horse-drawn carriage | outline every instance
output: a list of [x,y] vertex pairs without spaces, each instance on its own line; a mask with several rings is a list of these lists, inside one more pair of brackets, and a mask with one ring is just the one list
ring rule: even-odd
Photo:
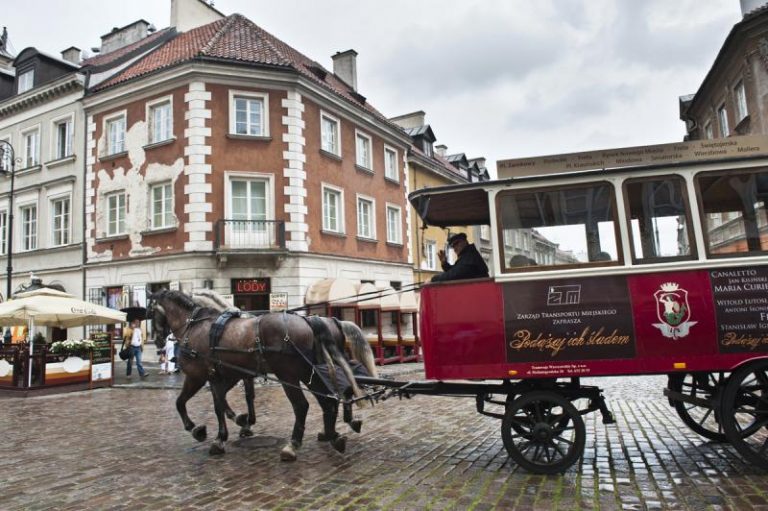
[[[478,412],[501,420],[501,435],[510,458],[533,473],[557,473],[567,469],[581,458],[586,438],[583,414],[600,410],[605,423],[614,422],[598,387],[582,385],[581,378],[614,375],[669,374],[666,396],[685,424],[709,440],[730,442],[746,460],[768,470],[768,196],[768,143],[763,137],[662,146],[516,162],[519,178],[419,190],[409,197],[424,223],[442,227],[476,225],[489,227],[496,271],[493,278],[429,284],[420,289],[420,330],[427,381],[395,381],[372,377],[356,377],[357,383],[370,387],[372,396],[424,394],[474,397]],[[177,336],[182,339],[195,315],[188,307],[184,321],[176,322]],[[325,406],[326,439],[334,434],[335,411]],[[278,339],[289,333],[276,319],[270,328]],[[306,401],[293,405],[297,415],[306,414]]]
[[[746,460],[768,470],[768,159],[764,137],[708,143],[719,150],[708,151],[707,142],[638,148],[622,157],[620,151],[584,154],[509,162],[525,176],[496,181],[427,189],[411,193],[410,200],[425,223],[437,226],[490,225],[497,271],[494,278],[427,285],[421,289],[421,337],[428,382],[396,382],[390,385],[408,392],[475,396],[478,411],[501,419],[501,435],[510,457],[524,468],[537,473],[554,473],[565,470],[581,457],[585,441],[584,413],[600,410],[605,424],[614,421],[597,387],[582,385],[579,378],[614,375],[669,374],[669,384],[664,393],[685,424],[709,440],[730,442]],[[502,406],[502,412],[485,411],[489,403]],[[607,158],[619,163],[610,169]]]

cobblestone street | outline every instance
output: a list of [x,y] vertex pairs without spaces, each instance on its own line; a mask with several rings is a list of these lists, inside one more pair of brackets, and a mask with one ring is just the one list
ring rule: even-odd
[[[586,382],[602,385],[618,424],[604,426],[598,413],[587,416],[587,444],[583,460],[562,476],[535,476],[521,470],[509,461],[500,436],[500,422],[476,413],[473,399],[423,396],[401,401],[393,399],[356,413],[365,421],[360,435],[339,428],[350,437],[345,455],[314,439],[322,424],[318,405],[311,404],[306,437],[297,463],[280,462],[279,451],[291,430],[293,414],[279,386],[256,388],[257,421],[254,439],[240,440],[231,421],[227,454],[213,459],[207,452],[216,427],[209,392],[202,391],[188,403],[193,421],[208,426],[209,440],[198,444],[183,429],[174,406],[179,378],[153,374],[147,381],[117,379],[115,388],[49,396],[0,399],[3,454],[0,458],[0,509],[445,509],[768,509],[768,476],[743,462],[730,446],[709,443],[687,429],[661,395],[666,377],[608,378]],[[237,411],[244,411],[241,388],[234,389],[228,399]],[[419,372],[397,376],[401,379],[419,378]]]

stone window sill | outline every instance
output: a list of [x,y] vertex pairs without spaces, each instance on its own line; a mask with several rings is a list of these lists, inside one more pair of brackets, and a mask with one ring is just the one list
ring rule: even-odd
[[340,156],[330,152],[320,149],[320,154],[325,157],[333,160],[341,162],[343,160]]
[[75,155],[72,155],[57,159],[44,163],[47,168],[51,168],[63,165],[69,163],[73,162],[77,159]]
[[109,161],[117,159],[124,157],[128,155],[128,151],[122,151],[122,152],[106,155],[99,157],[99,161],[105,162],[103,161]]
[[272,136],[266,136],[246,135],[229,133],[225,136],[229,139],[236,140],[245,140],[257,142],[268,142],[272,140]]
[[177,140],[176,137],[171,137],[171,138],[157,142],[155,142],[148,144],[144,146],[143,147],[144,150],[150,150],[155,148],[164,146],[169,145],[173,143]]

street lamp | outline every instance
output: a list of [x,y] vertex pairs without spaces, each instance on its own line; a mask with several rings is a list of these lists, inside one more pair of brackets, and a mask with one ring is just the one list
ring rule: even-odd
[[13,147],[9,141],[5,140],[0,140],[0,174],[6,175],[10,174],[10,185],[9,202],[7,224],[7,285],[6,300],[10,299],[12,286],[12,275],[13,269],[12,265],[13,241],[13,201],[14,189],[15,167],[15,153]]

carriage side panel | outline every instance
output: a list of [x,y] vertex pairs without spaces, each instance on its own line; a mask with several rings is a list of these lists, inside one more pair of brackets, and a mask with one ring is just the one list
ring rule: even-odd
[[493,282],[472,280],[425,286],[421,291],[421,309],[420,334],[423,347],[426,377],[434,379],[465,378],[488,378],[490,374],[505,374],[503,305],[500,287]]

